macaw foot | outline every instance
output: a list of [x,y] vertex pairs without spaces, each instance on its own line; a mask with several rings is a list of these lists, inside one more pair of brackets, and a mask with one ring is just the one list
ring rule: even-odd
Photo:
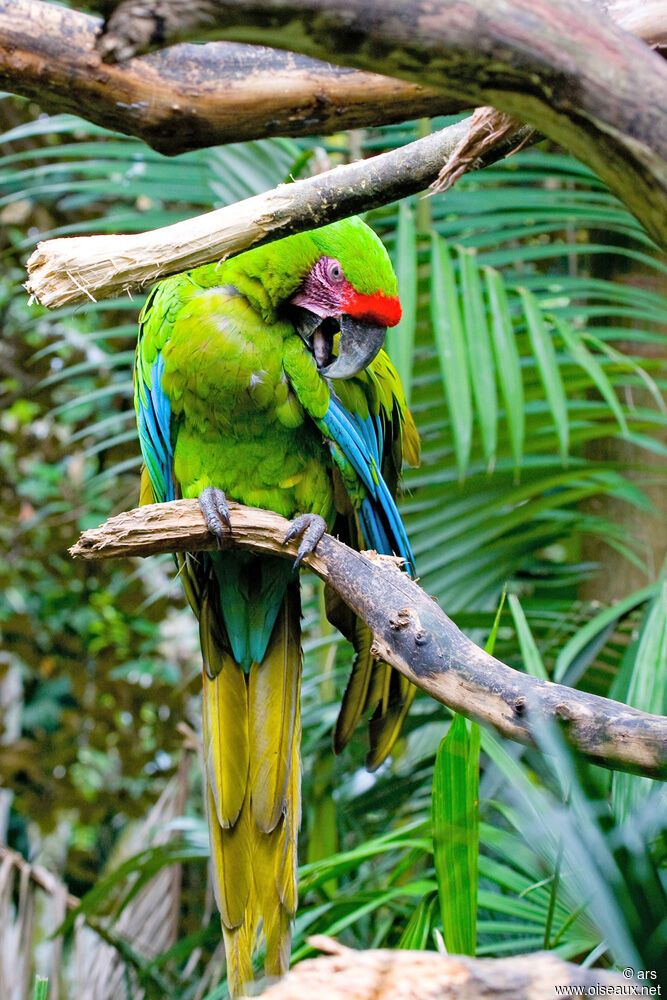
[[312,513],[304,513],[299,515],[291,521],[290,527],[285,536],[283,542],[285,544],[295,538],[301,536],[297,557],[294,564],[295,569],[299,568],[304,557],[313,552],[326,530],[327,526],[325,520],[319,515]]
[[199,496],[198,501],[206,522],[208,529],[222,542],[227,534],[232,531],[228,505],[225,494],[222,489],[215,487],[206,487]]

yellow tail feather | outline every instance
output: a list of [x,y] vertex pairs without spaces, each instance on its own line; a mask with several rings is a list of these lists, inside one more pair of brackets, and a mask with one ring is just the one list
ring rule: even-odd
[[218,822],[222,828],[230,828],[235,825],[246,795],[249,769],[248,708],[247,684],[244,674],[229,654],[218,652],[214,666],[215,676],[212,680],[205,670],[203,678],[203,728],[204,754],[208,780],[215,806]]
[[334,753],[340,753],[350,740],[360,720],[365,704],[375,661],[371,653],[372,635],[371,631],[361,619],[356,618],[354,625],[354,643],[356,654],[346,689],[344,693],[334,733]]
[[249,676],[209,637],[202,635],[202,648],[208,660],[204,676],[204,737],[208,795],[208,809],[215,894],[221,915],[227,960],[229,990],[236,996],[253,977],[252,955],[260,929],[266,940],[265,968],[268,975],[282,975],[289,966],[291,936],[290,923],[297,907],[297,833],[301,817],[300,792],[300,720],[299,697],[301,670],[299,585],[289,585],[263,661],[251,666]]
[[273,832],[283,813],[292,758],[292,746],[296,707],[299,697],[301,663],[300,658],[300,622],[297,596],[296,617],[292,606],[294,602],[286,595],[284,606],[277,619],[263,662],[252,666],[249,677],[249,710],[251,755],[250,768],[251,795],[253,816],[258,828],[266,833]]
[[214,892],[223,925],[230,930],[237,928],[243,923],[251,890],[252,875],[251,834],[252,824],[249,805],[247,799],[235,825],[227,829],[222,828],[217,819],[213,795],[209,785],[207,799],[207,805],[213,874]]
[[245,985],[253,980],[253,968],[251,959],[254,943],[254,932],[248,933],[248,928],[245,924],[233,930],[228,930],[223,924],[222,929],[227,961],[227,969],[228,987],[232,997],[242,993]]
[[[376,711],[369,723],[369,734],[370,748],[365,761],[366,768],[370,771],[376,770],[389,754],[400,732],[402,724],[416,693],[416,687],[403,675],[391,667],[385,665],[389,681],[388,696],[379,701]],[[383,693],[387,692],[387,686]]]

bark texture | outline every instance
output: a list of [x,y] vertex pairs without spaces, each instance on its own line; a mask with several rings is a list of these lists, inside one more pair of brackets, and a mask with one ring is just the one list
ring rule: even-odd
[[512,153],[526,145],[540,140],[542,136],[512,117],[491,107],[479,107],[469,119],[470,125],[467,134],[453,151],[442,168],[436,180],[431,186],[432,193],[439,193],[447,190],[465,173],[478,168],[489,149],[508,143],[513,143]]
[[591,5],[577,0],[442,0],[435,5],[429,0],[349,0],[343,6],[327,0],[192,0],[126,0],[109,19],[98,46],[105,60],[122,60],[148,48],[194,37],[222,38],[263,43],[425,85],[474,105],[491,105],[532,124],[589,165],[625,203],[660,245],[667,246],[667,68],[661,58]]
[[[141,234],[59,238],[39,243],[28,262],[27,290],[48,307],[115,296],[151,285],[160,277],[232,255],[254,246],[380,206],[422,190],[437,178],[444,162],[468,135],[469,119],[377,157],[341,166],[311,178],[284,185],[266,193],[170,226]],[[506,146],[499,142],[490,144],[476,162],[479,166],[503,157]]]
[[581,988],[583,992],[571,995],[587,995],[587,988],[602,985],[612,994],[614,986],[620,996],[624,987],[627,991],[629,981],[620,975],[593,969],[585,969],[562,960],[549,951],[506,958],[482,959],[443,955],[436,952],[389,949],[359,951],[345,947],[325,936],[314,936],[308,940],[312,946],[326,952],[326,956],[302,961],[285,977],[262,992],[262,1000],[311,1000],[317,996],[331,1000],[539,1000],[555,997],[554,985]]
[[464,102],[414,84],[319,62],[297,54],[233,43],[185,44],[133,60],[121,66],[104,64],[95,46],[102,20],[39,0],[0,0],[0,89],[31,98],[49,113],[70,112],[102,126],[138,137],[167,156],[202,147],[264,137],[322,134],[358,127],[387,124],[421,116],[453,113],[464,109]]
[[[374,634],[373,652],[396,668],[432,697],[458,712],[496,728],[504,737],[539,747],[546,719],[559,722],[568,742],[591,761],[610,768],[667,779],[667,718],[653,716],[616,702],[519,673],[483,651],[467,638],[423,590],[398,568],[395,558],[357,552],[325,534],[312,554],[303,562],[338,592],[349,607],[367,623]],[[75,557],[90,559],[148,555],[160,552],[212,550],[218,547],[217,538],[208,532],[197,500],[185,500],[146,506],[110,519],[102,527],[85,532],[70,552]],[[296,543],[282,544],[290,522],[274,513],[230,503],[232,530],[226,545],[295,558]]]
[[[184,44],[119,65],[104,65],[95,47],[102,20],[40,0],[0,0],[0,88],[36,100],[45,111],[80,113],[97,124],[137,137],[168,156],[190,149],[272,135],[322,134],[349,128],[386,124],[410,118],[457,112],[470,103],[412,83],[330,65],[291,53],[235,43]],[[633,34],[656,48],[667,44],[666,0],[589,0]]]

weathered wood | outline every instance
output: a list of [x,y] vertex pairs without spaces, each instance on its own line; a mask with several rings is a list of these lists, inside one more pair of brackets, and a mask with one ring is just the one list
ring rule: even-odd
[[[403,147],[369,159],[348,164],[197,217],[164,228],[140,234],[56,238],[39,244],[27,262],[27,290],[47,307],[113,296],[147,287],[163,276],[233,255],[245,249],[382,205],[422,190],[437,178],[443,164],[468,134],[468,119]],[[499,142],[488,148],[479,163],[489,163],[504,156],[505,146]]]
[[667,5],[665,0],[585,0],[585,2],[593,4],[629,32],[635,35],[651,46],[660,49],[667,45]]
[[0,867],[5,867],[9,871],[13,868],[22,873],[24,877],[32,881],[51,895],[61,894],[68,908],[72,909],[79,905],[80,900],[68,892],[65,884],[61,882],[55,875],[43,866],[27,862],[21,854],[0,843]]
[[102,126],[138,137],[165,155],[174,155],[190,149],[269,136],[294,136],[391,123],[425,115],[448,114],[465,109],[464,102],[414,84],[327,64],[292,53],[232,43],[186,44],[137,59],[122,66],[104,64],[94,46],[103,21],[88,15],[38,0],[0,0],[0,89],[34,99],[47,113],[71,112]]
[[[612,996],[615,988],[618,995],[629,989],[629,983],[638,984],[616,973],[586,968],[564,961],[551,952],[539,952],[507,958],[477,959],[464,956],[450,956],[431,951],[416,951],[395,949],[357,950],[345,947],[328,937],[318,935],[307,939],[310,944],[327,955],[300,962],[281,980],[271,985],[261,993],[262,1000],[312,1000],[315,996],[328,1000],[538,1000],[555,997],[554,986],[583,990],[571,995],[588,995],[588,988],[604,987]],[[591,996],[608,994],[590,992]]]
[[532,124],[590,166],[624,202],[661,246],[667,246],[667,69],[662,59],[589,4],[574,0],[441,0],[435,5],[429,0],[348,0],[344,5],[327,0],[192,0],[125,0],[109,19],[98,45],[104,58],[119,60],[149,47],[194,37],[223,38],[267,44],[425,85],[478,105],[490,105]]
[[[94,46],[103,21],[80,12],[37,0],[0,0],[0,88],[36,100],[45,111],[81,114],[94,123],[140,138],[166,156],[215,144],[278,135],[326,134],[341,129],[387,124],[414,117],[453,113],[470,103],[412,83],[322,63],[297,54],[234,43],[184,44],[118,65],[104,64]],[[627,30],[655,46],[667,44],[667,19],[664,0],[592,0]]]
[[448,190],[464,173],[476,169],[488,150],[509,141],[515,143],[516,151],[527,143],[537,141],[542,138],[540,134],[524,126],[514,118],[491,107],[477,108],[469,120],[469,129],[467,134],[453,151],[439,173],[438,177],[430,187],[434,194]]
[[[195,0],[194,4],[187,4],[187,10],[180,11],[176,2],[169,0],[168,21],[156,32],[156,13],[158,8],[154,0],[94,0],[84,6],[88,9],[100,10],[106,18],[108,27],[105,31],[108,41],[101,41],[100,47],[113,59],[125,59],[138,52],[173,44],[187,22],[200,22],[203,33],[208,33],[215,22],[215,0]],[[581,0],[653,48],[660,48],[667,44],[667,15],[665,0]],[[116,47],[123,34],[129,47],[120,53]],[[140,11],[142,20],[149,19],[145,24],[139,25],[135,19]],[[166,8],[160,6],[160,17]],[[193,33],[188,29],[185,34]],[[135,21],[131,27],[129,21]]]
[[[545,718],[559,721],[570,744],[595,764],[658,778],[667,778],[667,718],[650,715],[613,701],[519,673],[483,651],[464,635],[429,596],[399,568],[392,558],[354,551],[327,534],[304,563],[337,591],[346,603],[371,627],[374,639],[374,651],[438,701],[467,716],[495,727],[505,738],[537,746]],[[111,518],[102,527],[85,532],[70,552],[75,557],[90,559],[148,555],[160,552],[212,550],[218,547],[216,538],[209,533],[196,500],[185,500],[147,506]],[[230,503],[232,530],[226,545],[295,558],[296,543],[282,544],[289,523],[277,514]]]

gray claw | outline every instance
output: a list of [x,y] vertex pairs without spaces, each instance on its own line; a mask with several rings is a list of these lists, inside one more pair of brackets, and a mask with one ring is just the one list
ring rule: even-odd
[[305,556],[313,552],[326,530],[327,526],[325,520],[319,515],[311,513],[303,513],[293,519],[283,541],[284,545],[296,537],[302,536],[294,566],[295,570],[299,568]]
[[232,530],[229,510],[225,494],[222,489],[215,487],[207,487],[200,494],[198,501],[208,528],[221,542],[225,540],[225,535]]

